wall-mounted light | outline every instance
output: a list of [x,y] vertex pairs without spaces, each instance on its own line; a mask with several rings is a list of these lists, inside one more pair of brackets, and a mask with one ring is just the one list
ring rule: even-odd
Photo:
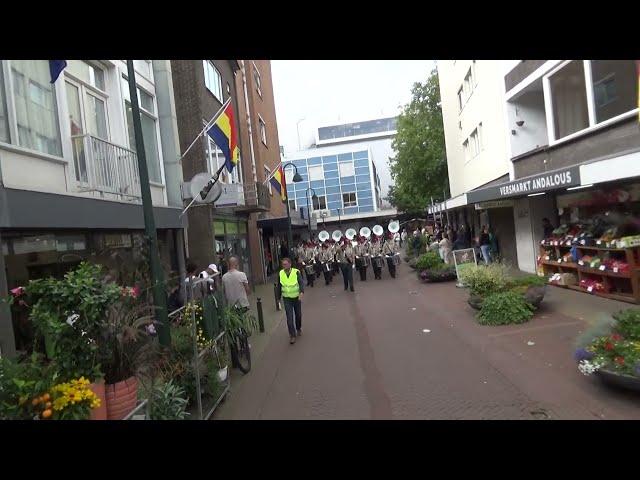
[[518,127],[522,127],[524,124],[525,123],[524,120],[519,120],[515,122]]
[[547,193],[545,192],[541,192],[539,193],[535,193],[527,195],[529,197],[544,195]]

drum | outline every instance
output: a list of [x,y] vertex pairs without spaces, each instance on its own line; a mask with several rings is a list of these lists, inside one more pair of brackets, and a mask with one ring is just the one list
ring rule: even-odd
[[364,258],[359,256],[355,258],[355,262],[356,268],[360,269],[361,268],[364,266],[365,266]]
[[400,265],[400,255],[401,254],[397,253],[393,255],[393,262],[395,266]]
[[372,262],[375,267],[380,269],[383,268],[383,260],[381,256],[374,256],[376,257],[372,257]]
[[315,274],[315,270],[313,265],[306,264],[304,268],[307,275],[313,275]]
[[325,262],[323,263],[322,264],[322,270],[327,273],[331,271],[331,266],[329,262]]
[[363,257],[362,257],[364,262],[364,266],[367,267],[371,264],[371,258],[368,254]]

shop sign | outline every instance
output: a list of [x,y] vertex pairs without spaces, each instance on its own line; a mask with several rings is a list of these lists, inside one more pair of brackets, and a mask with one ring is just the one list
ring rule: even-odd
[[512,200],[497,200],[495,201],[489,201],[477,203],[475,205],[475,209],[480,210],[494,208],[502,208],[513,207],[514,204]]
[[504,183],[499,185],[488,187],[467,193],[467,200],[474,203],[489,200],[513,197],[523,197],[532,193],[540,193],[568,187],[580,185],[579,165],[567,168],[545,173],[519,180]]
[[131,235],[127,234],[105,234],[103,238],[103,242],[104,248],[132,248],[132,242]]

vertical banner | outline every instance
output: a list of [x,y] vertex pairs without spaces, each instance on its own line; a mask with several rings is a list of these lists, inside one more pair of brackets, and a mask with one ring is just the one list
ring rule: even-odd
[[477,266],[477,260],[474,248],[468,248],[470,249],[455,250],[452,252],[454,260],[455,267],[458,280],[457,287],[465,287],[461,279],[461,273],[472,266]]

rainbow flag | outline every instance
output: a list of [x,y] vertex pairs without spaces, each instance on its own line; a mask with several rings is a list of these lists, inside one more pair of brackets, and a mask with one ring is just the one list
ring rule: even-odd
[[284,172],[282,166],[280,166],[270,180],[272,187],[281,195],[282,202],[286,202],[287,198],[286,187],[286,182]]
[[208,135],[213,139],[224,155],[226,160],[225,164],[228,171],[231,172],[239,160],[239,149],[237,144],[238,138],[233,109],[230,101],[227,106],[222,111],[218,117],[207,131]]

